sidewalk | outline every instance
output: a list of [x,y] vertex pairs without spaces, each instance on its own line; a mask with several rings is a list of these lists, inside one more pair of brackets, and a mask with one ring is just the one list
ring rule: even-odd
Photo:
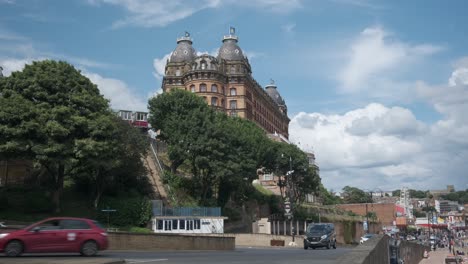
[[[424,259],[418,263],[420,264],[445,264],[445,258],[448,256],[454,256],[447,250],[449,249],[437,249],[439,250],[429,252],[429,258],[425,259]],[[465,258],[468,256],[464,256]]]

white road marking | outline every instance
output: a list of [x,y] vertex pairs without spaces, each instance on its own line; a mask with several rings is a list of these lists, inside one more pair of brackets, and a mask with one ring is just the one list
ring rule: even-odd
[[168,259],[157,259],[143,260],[127,259],[126,258],[126,262],[130,264],[143,263],[155,262],[164,261],[168,261]]

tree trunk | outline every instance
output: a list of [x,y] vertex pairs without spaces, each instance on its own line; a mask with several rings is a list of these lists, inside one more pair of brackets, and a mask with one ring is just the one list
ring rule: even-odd
[[52,198],[54,206],[54,212],[59,214],[61,210],[60,205],[61,196],[63,188],[64,178],[64,174],[65,168],[63,164],[59,164],[57,171],[56,170],[55,181],[52,196]]
[[94,208],[97,209],[98,207],[99,202],[102,195],[102,191],[98,191],[95,198],[94,203]]

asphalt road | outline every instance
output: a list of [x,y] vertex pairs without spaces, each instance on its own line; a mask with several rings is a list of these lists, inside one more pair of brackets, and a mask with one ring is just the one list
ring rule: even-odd
[[338,257],[349,252],[351,248],[324,249],[306,250],[298,248],[240,248],[233,251],[217,251],[213,252],[207,251],[186,251],[180,252],[176,251],[158,252],[142,252],[138,253],[122,252],[109,252],[110,257],[114,258],[118,257],[126,259],[127,263],[137,264],[138,263],[152,264],[159,263],[201,263],[205,264],[210,263],[227,263],[231,264],[246,263],[256,264],[265,263],[271,264],[294,263],[298,264],[305,263],[329,264],[334,263]]
[[97,263],[102,264],[109,263],[116,260],[125,259],[127,264],[164,264],[201,263],[205,264],[216,263],[226,263],[233,264],[246,263],[259,264],[263,263],[274,264],[290,263],[299,264],[304,263],[329,264],[333,263],[340,256],[348,252],[353,249],[349,247],[339,247],[336,249],[313,249],[306,250],[298,248],[239,248],[233,251],[142,251],[138,252],[134,251],[103,251],[96,257],[88,258],[77,255],[32,255],[28,254],[18,258],[12,258],[0,257],[0,263],[30,264],[49,263],[61,263],[65,264],[86,263]]

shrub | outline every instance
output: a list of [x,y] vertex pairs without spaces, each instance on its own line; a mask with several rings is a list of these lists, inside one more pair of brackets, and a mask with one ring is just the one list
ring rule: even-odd
[[98,218],[102,223],[107,223],[108,219],[108,213],[101,210],[109,208],[114,209],[117,211],[109,213],[109,221],[112,226],[145,226],[151,218],[152,214],[152,209],[151,202],[147,198],[136,196],[138,197],[121,197],[117,198],[111,197],[106,197],[102,199],[99,209],[98,214]]

